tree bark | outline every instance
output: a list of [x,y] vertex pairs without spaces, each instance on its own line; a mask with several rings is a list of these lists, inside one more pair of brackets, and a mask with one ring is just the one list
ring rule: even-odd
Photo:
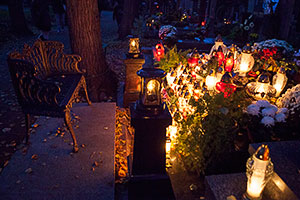
[[81,69],[86,69],[86,76],[87,84],[89,95],[92,101],[100,101],[105,100],[106,97],[114,95],[116,90],[115,80],[112,76],[111,72],[106,64],[102,47],[101,35],[100,26],[100,17],[98,9],[98,4],[97,0],[67,0],[67,10],[69,30],[72,52],[79,55],[82,57],[82,61],[80,64]]
[[277,7],[275,15],[277,15],[279,18],[280,28],[279,31],[279,38],[285,40],[287,40],[289,35],[290,30],[293,18],[293,13],[295,2],[295,0],[280,0]]
[[138,11],[138,5],[139,1],[137,0],[124,0],[124,13],[122,17],[119,33],[119,37],[121,38],[125,38],[126,36],[131,34],[131,30],[135,17],[137,17]]
[[8,7],[11,25],[11,31],[14,33],[22,35],[27,35],[32,34],[31,30],[28,28],[24,12],[23,4],[23,0],[9,0],[8,3]]

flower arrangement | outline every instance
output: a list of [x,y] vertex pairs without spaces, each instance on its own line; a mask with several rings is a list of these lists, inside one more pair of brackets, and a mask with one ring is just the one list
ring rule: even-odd
[[280,47],[284,48],[287,52],[289,52],[293,51],[293,47],[285,41],[284,40],[270,39],[268,40],[266,40],[258,43],[254,43],[253,48],[255,50],[261,50],[267,48],[276,47]]
[[[177,153],[186,165],[187,169],[198,174],[202,174],[206,172],[208,168],[213,169],[217,169],[223,158],[240,148],[235,148],[235,139],[240,133],[252,142],[259,142],[286,139],[290,137],[289,133],[286,133],[290,125],[290,121],[297,125],[296,119],[300,120],[300,115],[294,115],[292,107],[295,103],[295,113],[300,113],[300,84],[288,90],[282,97],[278,99],[276,105],[273,104],[277,97],[273,97],[270,101],[264,100],[260,100],[253,102],[251,96],[248,96],[245,89],[245,85],[250,81],[256,80],[255,76],[252,77],[248,74],[243,78],[246,82],[240,85],[235,85],[231,78],[240,79],[235,73],[232,66],[226,68],[227,58],[233,58],[232,64],[236,66],[236,60],[242,53],[236,48],[228,49],[221,61],[216,51],[211,56],[207,55],[199,55],[198,63],[191,63],[187,62],[188,58],[191,54],[179,51],[175,47],[169,50],[157,65],[168,72],[164,82],[163,95],[173,118],[173,122],[172,126],[176,126],[177,133],[171,142],[174,146]],[[279,50],[275,47],[271,47],[266,49],[255,50],[254,58],[256,62],[256,69],[254,74],[259,73],[264,70],[274,72],[280,67],[288,67],[284,63],[283,58],[277,55]],[[215,81],[210,89],[208,83],[211,78]],[[225,83],[230,85],[230,87],[223,87]]]
[[163,25],[165,26],[161,26],[159,30],[159,38],[162,39],[173,37],[176,35],[177,30],[174,26],[168,25]]

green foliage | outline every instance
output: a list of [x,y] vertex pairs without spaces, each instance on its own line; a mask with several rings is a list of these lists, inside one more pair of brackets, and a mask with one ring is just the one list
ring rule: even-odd
[[177,116],[175,119],[180,125],[179,135],[176,142],[175,150],[181,157],[187,169],[198,174],[204,174],[208,167],[215,167],[217,163],[221,162],[224,157],[234,150],[234,138],[238,129],[244,127],[245,123],[243,120],[243,109],[249,104],[244,91],[238,91],[225,99],[223,94],[217,94],[213,96],[206,94],[196,102],[193,98],[189,102],[196,110],[194,114],[188,115],[186,119]]
[[172,68],[173,68],[177,67],[180,63],[184,65],[188,64],[187,63],[187,54],[191,52],[191,50],[187,50],[185,51],[179,50],[178,52],[176,45],[173,48],[169,49],[167,47],[167,52],[163,58],[157,63],[156,64],[162,69],[167,72]]
[[205,70],[205,71],[203,70],[199,71],[198,74],[199,75],[203,77],[207,77],[211,71],[212,69],[214,72],[218,72],[217,71],[219,67],[218,61],[217,57],[212,57],[208,62],[206,65]]

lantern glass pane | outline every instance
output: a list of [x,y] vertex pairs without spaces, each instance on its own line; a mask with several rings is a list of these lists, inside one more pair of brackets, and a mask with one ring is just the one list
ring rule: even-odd
[[160,105],[160,84],[158,80],[152,79],[147,82],[145,89],[144,105]]
[[129,45],[129,53],[134,54],[138,54],[140,53],[139,46],[139,38],[130,38]]

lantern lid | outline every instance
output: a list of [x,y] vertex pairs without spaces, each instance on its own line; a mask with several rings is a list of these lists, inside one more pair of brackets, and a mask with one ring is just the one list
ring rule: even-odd
[[243,47],[243,52],[246,53],[251,53],[251,48],[250,44],[245,44],[247,45]]
[[255,157],[261,160],[269,160],[269,150],[268,145],[264,144],[262,144],[257,150],[254,155],[255,155]]
[[227,58],[233,58],[233,56],[234,56],[232,52],[230,51],[227,56]]
[[270,83],[270,79],[268,73],[264,72],[259,76],[257,81],[261,83]]
[[200,59],[200,55],[197,50],[194,50],[191,56],[192,58],[196,58]]
[[163,78],[166,74],[166,72],[164,70],[155,68],[143,68],[137,72],[137,75],[145,78]]
[[224,72],[226,73],[222,76],[221,81],[221,82],[229,84],[233,83],[232,82],[232,77],[229,72]]
[[286,74],[285,73],[285,69],[282,67],[280,67],[278,71],[278,73]]
[[223,42],[222,38],[220,34],[219,33],[215,39],[215,42]]
[[219,67],[217,71],[217,72],[222,73],[224,71],[223,67]]

